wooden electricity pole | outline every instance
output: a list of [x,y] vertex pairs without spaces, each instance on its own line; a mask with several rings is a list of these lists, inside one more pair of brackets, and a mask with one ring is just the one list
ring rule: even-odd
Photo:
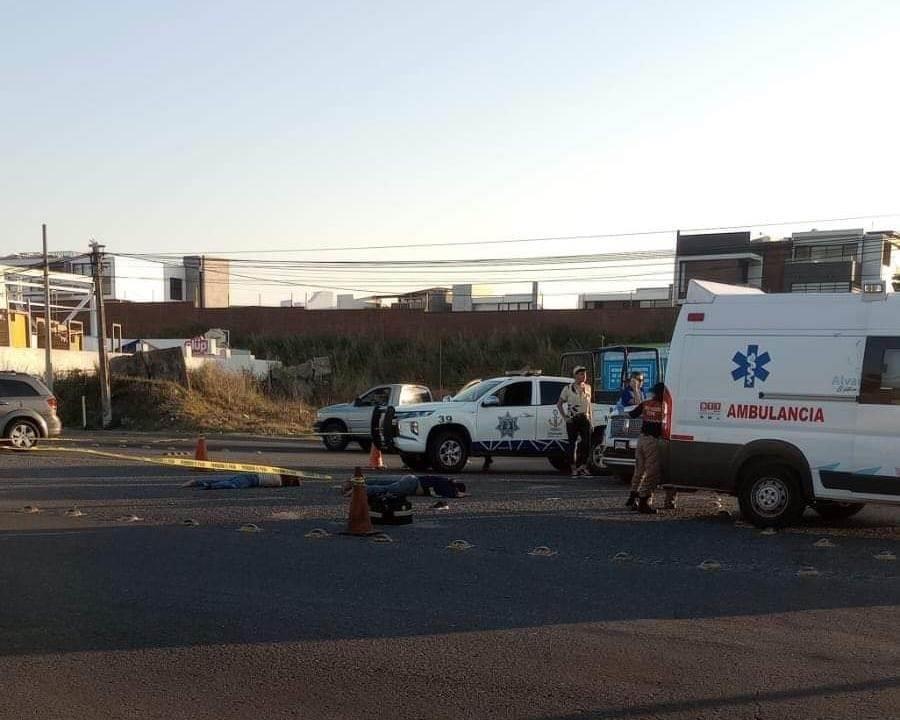
[[91,260],[93,272],[97,319],[99,347],[99,362],[98,375],[100,386],[101,414],[101,425],[104,429],[109,427],[112,422],[112,414],[107,351],[106,323],[102,279],[103,273],[102,264],[104,247],[93,240],[90,244],[91,250]]

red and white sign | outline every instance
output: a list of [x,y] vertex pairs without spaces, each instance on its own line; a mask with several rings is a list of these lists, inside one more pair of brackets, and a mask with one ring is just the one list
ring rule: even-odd
[[752,404],[739,404],[733,403],[729,406],[726,418],[779,422],[825,423],[824,408],[812,406],[779,406]]
[[719,401],[700,401],[698,408],[698,413],[701,420],[720,420],[722,412],[722,403]]

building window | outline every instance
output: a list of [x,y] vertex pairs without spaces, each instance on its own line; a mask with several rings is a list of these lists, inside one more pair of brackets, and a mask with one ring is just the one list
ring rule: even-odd
[[853,242],[839,245],[805,245],[795,246],[793,257],[794,261],[819,261],[842,260],[851,260],[856,259],[858,252],[858,248],[857,243]]
[[791,286],[791,293],[846,293],[851,291],[851,286],[849,282],[827,282],[823,283],[793,283]]
[[173,300],[180,301],[184,299],[183,286],[183,280],[180,278],[173,278],[175,277],[169,279],[169,291],[170,299]]

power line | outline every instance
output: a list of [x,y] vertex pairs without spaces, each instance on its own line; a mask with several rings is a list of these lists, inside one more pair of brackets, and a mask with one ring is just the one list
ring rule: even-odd
[[[344,247],[326,247],[258,250],[212,251],[208,253],[218,255],[267,254],[351,251],[444,247],[448,248],[459,247],[544,242],[643,237],[658,235],[674,234],[680,231],[694,233],[723,231],[741,228],[762,228],[821,223],[845,222],[885,218],[900,217],[900,213],[894,213],[862,215],[831,218],[805,219],[755,223],[739,223],[722,226],[683,228],[675,228],[639,231],[597,233],[593,234],[476,241],[465,241],[449,243],[443,242],[371,245]],[[187,255],[196,254],[195,250],[183,253],[169,253],[173,255]],[[142,257],[153,253],[132,255],[134,257]]]

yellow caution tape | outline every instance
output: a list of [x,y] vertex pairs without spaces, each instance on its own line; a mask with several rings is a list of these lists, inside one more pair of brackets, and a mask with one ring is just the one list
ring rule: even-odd
[[[166,457],[157,458],[151,457],[121,454],[81,448],[64,448],[60,447],[46,448],[37,447],[26,451],[11,451],[15,452],[48,452],[84,454],[114,459],[118,459],[170,466],[239,472],[283,475],[307,479],[324,480],[332,480],[331,476],[312,473],[291,469],[264,465],[200,460]],[[0,448],[6,450],[10,448]]]

